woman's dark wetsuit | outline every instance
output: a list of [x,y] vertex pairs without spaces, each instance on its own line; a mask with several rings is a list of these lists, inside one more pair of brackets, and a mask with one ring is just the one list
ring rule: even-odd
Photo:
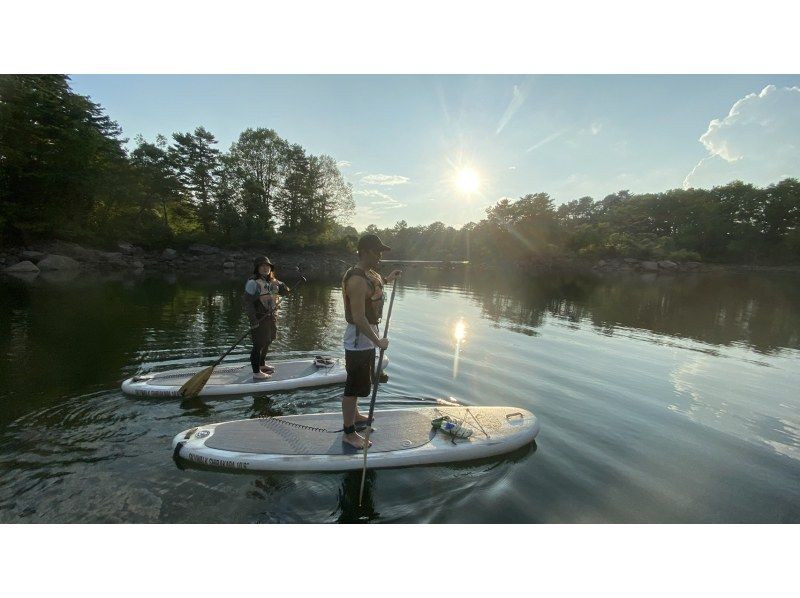
[[258,325],[250,330],[253,344],[250,359],[253,373],[259,372],[261,367],[265,365],[266,354],[269,346],[275,339],[277,335],[277,320],[276,316],[280,303],[279,297],[289,293],[288,287],[277,279],[267,280],[260,277],[248,279],[243,296],[244,307],[250,321],[251,327]]

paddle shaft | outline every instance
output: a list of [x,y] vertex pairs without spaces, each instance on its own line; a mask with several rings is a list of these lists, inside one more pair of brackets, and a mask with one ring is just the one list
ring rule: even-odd
[[[376,370],[376,375],[373,381],[373,388],[368,417],[364,444],[362,476],[361,480],[359,496],[359,506],[361,506],[363,495],[367,465],[367,456],[371,426],[378,389],[380,382],[380,377],[383,371],[383,360],[385,349],[381,349]],[[389,326],[395,294],[397,282],[395,277],[392,289],[383,338],[387,338]]]

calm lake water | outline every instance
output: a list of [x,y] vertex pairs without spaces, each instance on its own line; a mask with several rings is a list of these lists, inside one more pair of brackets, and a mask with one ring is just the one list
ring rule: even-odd
[[[795,276],[722,274],[673,277],[637,276],[610,278],[552,274],[512,281],[472,271],[409,270],[399,285],[390,330],[390,382],[381,388],[376,409],[432,405],[443,399],[470,405],[511,405],[531,409],[541,420],[538,442],[506,457],[448,466],[431,466],[369,472],[365,504],[358,507],[360,473],[306,474],[229,473],[176,467],[169,444],[174,434],[198,424],[268,415],[338,411],[342,388],[335,387],[183,405],[178,400],[129,398],[118,389],[122,380],[138,372],[209,363],[232,343],[246,323],[239,300],[243,279],[196,280],[190,277],[111,280],[0,280],[0,522],[490,522],[495,523],[648,522],[800,522],[800,279]],[[339,283],[307,283],[285,302],[273,355],[284,358],[327,352],[340,355],[343,320]],[[245,362],[250,348],[243,344],[228,360]],[[466,327],[465,339],[457,344],[454,332],[459,321]]]

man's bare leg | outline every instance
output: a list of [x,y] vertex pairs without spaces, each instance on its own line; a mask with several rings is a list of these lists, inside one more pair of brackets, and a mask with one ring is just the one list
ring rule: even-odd
[[[342,400],[343,424],[344,428],[355,425],[356,421],[363,421],[368,418],[361,416],[364,419],[356,420],[358,414],[357,397],[344,396]],[[343,441],[355,448],[364,450],[364,437],[356,432],[343,435]],[[368,443],[371,447],[372,442]]]

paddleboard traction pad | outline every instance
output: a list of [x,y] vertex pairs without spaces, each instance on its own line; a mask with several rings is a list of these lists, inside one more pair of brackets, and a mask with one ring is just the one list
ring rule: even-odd
[[[303,428],[288,422],[280,417],[245,420],[222,423],[215,426],[214,432],[204,443],[208,448],[241,453],[287,455],[349,455],[361,452],[342,441],[341,414],[331,413],[291,417],[291,422],[325,429],[331,432]],[[419,447],[429,442],[435,434],[429,415],[417,411],[399,410],[393,411],[377,412],[370,438],[374,441],[369,453],[388,452]]]

